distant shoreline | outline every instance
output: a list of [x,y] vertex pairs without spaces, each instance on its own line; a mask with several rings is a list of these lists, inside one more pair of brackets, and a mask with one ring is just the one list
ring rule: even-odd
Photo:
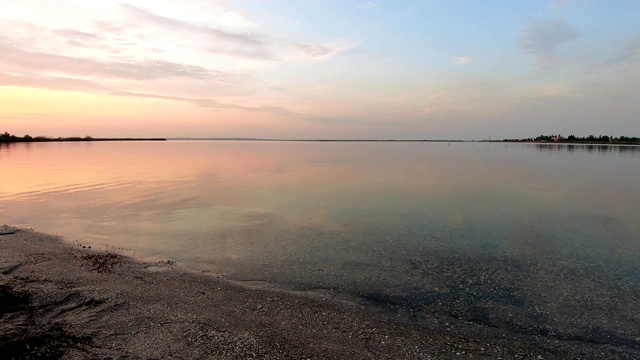
[[20,138],[16,139],[0,139],[0,144],[17,143],[33,143],[56,142],[86,142],[127,141],[167,141],[167,138],[35,138],[29,139]]
[[248,141],[271,142],[473,142],[473,140],[430,140],[408,139],[279,139],[257,138],[168,138],[168,140],[175,141]]
[[429,142],[434,143],[503,143],[526,144],[562,145],[608,145],[615,146],[619,145],[626,146],[635,146],[640,145],[636,143],[610,142],[584,142],[580,141],[566,142],[540,141],[497,140],[446,140],[408,139],[277,139],[255,138],[166,138],[170,141],[224,141],[267,142],[394,142],[417,143],[425,143]]
[[279,139],[257,138],[187,138],[183,137],[177,138],[98,138],[86,137],[82,138],[78,137],[56,138],[40,137],[30,138],[18,137],[4,138],[0,137],[0,144],[23,143],[64,142],[120,142],[143,141],[231,141],[254,142],[316,142],[345,143],[350,142],[371,143],[375,142],[382,143],[396,142],[403,143],[483,143],[528,144],[553,145],[593,145],[616,146],[640,146],[640,143],[634,142],[613,142],[591,141],[542,141],[534,140],[530,141],[506,139],[504,140],[458,140],[446,139],[442,140],[412,139]]

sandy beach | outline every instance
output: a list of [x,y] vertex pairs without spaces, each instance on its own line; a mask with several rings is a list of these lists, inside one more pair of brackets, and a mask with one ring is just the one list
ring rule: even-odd
[[504,359],[517,358],[540,359],[577,358],[640,358],[640,351],[629,347],[557,339],[536,335],[520,334],[439,315],[413,322],[362,305],[312,293],[288,292],[268,285],[232,282],[219,275],[185,269],[169,260],[147,264],[114,252],[96,251],[80,244],[69,244],[58,237],[5,225],[0,228],[0,351],[4,358],[67,358],[71,359],[180,358],[198,359],[295,358],[350,359],[359,358],[428,359],[471,358]]

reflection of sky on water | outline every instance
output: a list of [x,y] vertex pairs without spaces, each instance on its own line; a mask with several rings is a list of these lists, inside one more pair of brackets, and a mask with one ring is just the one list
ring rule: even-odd
[[[411,306],[488,323],[503,321],[504,312],[520,311],[526,317],[506,323],[515,330],[538,326],[571,333],[579,325],[561,323],[548,316],[569,312],[571,302],[608,312],[604,319],[640,320],[623,308],[583,297],[584,288],[602,299],[620,297],[630,306],[640,298],[640,271],[637,267],[640,251],[640,232],[639,151],[591,150],[586,146],[547,145],[484,143],[362,143],[196,142],[23,144],[0,148],[0,165],[3,170],[0,189],[0,215],[5,223],[30,226],[86,243],[107,244],[130,249],[142,256],[168,257],[194,267],[226,273],[237,279],[265,280],[300,289],[320,289],[383,302]],[[603,322],[596,325],[615,332],[628,326]],[[593,282],[577,281],[576,273]]]

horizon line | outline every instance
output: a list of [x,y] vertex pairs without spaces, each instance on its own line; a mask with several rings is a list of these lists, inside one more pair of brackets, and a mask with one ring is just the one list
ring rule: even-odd
[[300,139],[292,138],[294,139],[262,138],[232,137],[224,137],[220,138],[216,137],[168,137],[167,140],[188,140],[211,141],[263,141],[284,142],[288,141],[293,142],[467,142],[486,141],[484,140],[472,140],[450,139],[321,139],[323,138],[315,139]]

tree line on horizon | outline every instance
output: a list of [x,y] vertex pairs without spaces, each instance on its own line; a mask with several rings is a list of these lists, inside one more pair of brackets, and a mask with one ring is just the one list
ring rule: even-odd
[[23,142],[27,143],[36,142],[73,142],[106,141],[164,141],[164,138],[94,138],[88,135],[84,137],[59,137],[55,138],[42,136],[33,137],[27,134],[21,137],[5,132],[0,134],[0,143],[16,143]]
[[575,143],[585,143],[608,144],[640,145],[640,138],[636,137],[619,136],[619,137],[604,135],[594,136],[596,135],[590,135],[583,137],[572,135],[565,137],[559,134],[557,135],[554,134],[550,135],[541,135],[534,138],[514,139],[504,139],[503,142],[552,142]]
[[40,136],[33,137],[27,134],[21,137],[12,134],[5,132],[0,135],[0,143],[19,142],[40,142],[63,141],[90,141],[94,139],[90,136],[80,137],[61,137],[55,138]]

